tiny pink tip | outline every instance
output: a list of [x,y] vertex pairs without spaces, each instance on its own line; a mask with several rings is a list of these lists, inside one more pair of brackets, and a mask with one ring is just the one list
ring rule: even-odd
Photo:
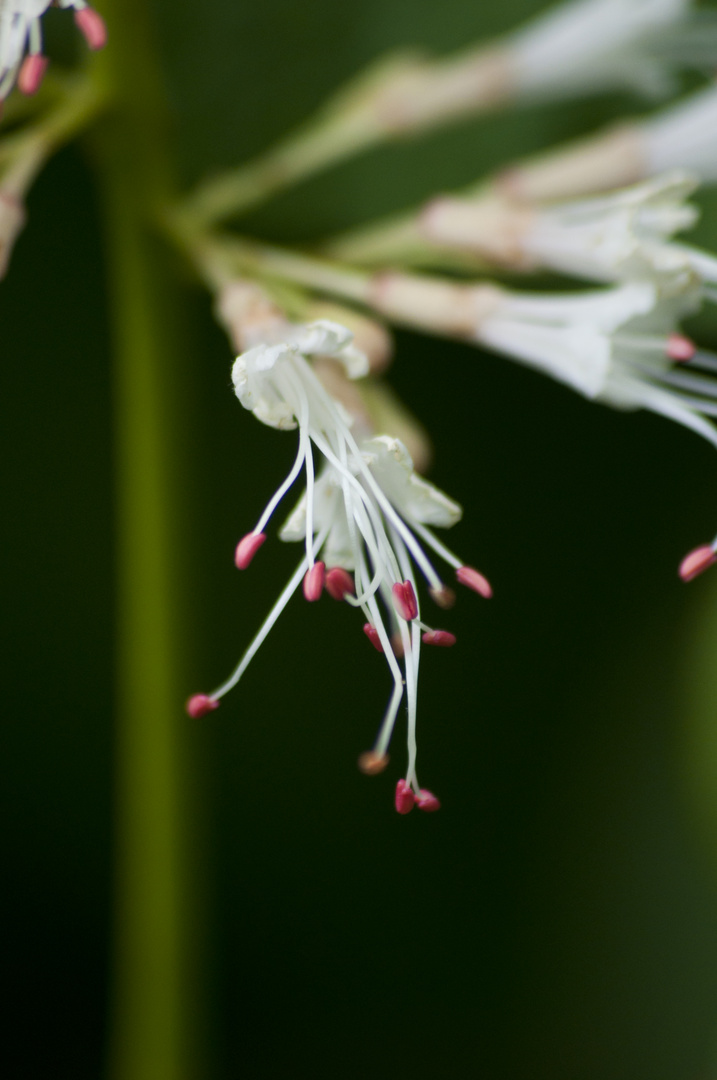
[[193,718],[199,718],[218,708],[220,703],[219,701],[204,694],[196,694],[189,698],[185,706],[187,714]]
[[266,540],[266,534],[262,533],[249,533],[241,539],[237,545],[235,552],[235,564],[238,569],[244,570],[250,565],[256,553]]
[[84,37],[88,47],[94,51],[101,50],[107,43],[107,32],[105,23],[100,14],[89,6],[75,12],[74,21]]
[[39,53],[27,55],[21,66],[17,81],[18,88],[25,96],[32,96],[39,90],[48,64],[48,59]]
[[697,350],[696,345],[687,337],[678,333],[672,333],[668,335],[666,349],[666,354],[668,358],[676,362],[687,362],[693,358]]
[[690,552],[681,562],[678,572],[681,579],[686,582],[689,582],[707,569],[717,561],[717,555],[712,547],[708,545],[703,545]]
[[438,798],[431,792],[426,789],[420,789],[416,800],[416,804],[421,811],[428,812],[435,812],[441,808],[441,804]]
[[493,594],[492,588],[486,577],[473,568],[467,566],[463,566],[456,571],[456,577],[459,583],[469,588],[485,598],[491,598]]
[[338,567],[334,567],[327,572],[325,580],[325,586],[326,590],[332,598],[338,601],[344,600],[347,595],[355,595],[355,586],[353,578],[349,572],[342,568]]
[[409,813],[413,808],[415,801],[415,797],[412,790],[405,780],[401,779],[397,784],[395,794],[395,808],[398,813],[404,815]]
[[383,653],[383,649],[377,629],[372,624],[367,622],[363,627],[363,632],[376,650]]
[[425,632],[422,636],[422,640],[424,644],[445,647],[450,647],[456,644],[456,636],[447,631],[439,630],[432,630]]
[[398,612],[406,621],[410,621],[416,618],[418,614],[418,606],[414,590],[410,581],[395,583],[392,587],[392,592],[396,608]]
[[306,600],[310,602],[314,602],[320,599],[324,587],[325,575],[325,564],[318,560],[305,574],[303,582],[303,592]]

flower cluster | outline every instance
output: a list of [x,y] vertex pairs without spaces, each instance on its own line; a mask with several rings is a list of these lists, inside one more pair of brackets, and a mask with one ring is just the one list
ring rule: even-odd
[[[48,62],[42,51],[41,17],[52,4],[52,0],[3,0],[0,4],[0,100],[5,99],[16,82],[22,93],[30,95],[39,90]],[[56,0],[57,7],[74,9],[74,18],[90,49],[95,50],[101,49],[106,44],[106,29],[102,17],[83,0]]]
[[394,688],[373,749],[360,757],[360,768],[370,774],[381,771],[387,763],[387,751],[405,689],[408,720],[408,766],[396,789],[396,809],[404,815],[415,805],[430,812],[441,805],[431,792],[419,786],[416,773],[417,686],[421,645],[452,646],[456,639],[450,632],[427,625],[422,619],[416,571],[426,580],[430,595],[439,607],[449,608],[455,599],[426,552],[431,551],[453,569],[458,582],[488,598],[492,589],[481,573],[465,564],[434,535],[433,527],[449,528],[461,518],[461,507],[414,472],[411,458],[401,440],[360,431],[345,408],[327,393],[310,364],[313,357],[331,357],[340,362],[349,378],[358,378],[369,369],[365,357],[352,346],[350,331],[324,319],[310,325],[294,327],[285,342],[271,345],[258,344],[237,358],[232,374],[235,391],[242,405],[263,422],[281,430],[298,429],[299,448],[292,469],[267,504],[254,529],[239,541],[234,559],[239,570],[247,568],[266,539],[265,528],[281,501],[303,471],[307,488],[281,530],[281,539],[303,544],[303,555],[294,573],[231,677],[212,693],[193,696],[186,705],[190,716],[201,716],[217,707],[220,699],[237,684],[293,594],[301,587],[306,601],[317,602],[324,592],[363,612],[365,637],[386,657]]

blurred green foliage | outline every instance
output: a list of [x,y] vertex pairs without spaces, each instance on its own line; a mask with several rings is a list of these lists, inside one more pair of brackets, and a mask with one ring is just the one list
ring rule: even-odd
[[[205,860],[213,1029],[208,1079],[334,1076],[383,1080],[400,1072],[503,1080],[702,1080],[714,1077],[717,1039],[717,924],[714,882],[717,822],[700,795],[717,782],[710,690],[690,667],[694,641],[717,651],[709,577],[685,589],[674,574],[681,555],[714,532],[717,462],[708,445],[651,415],[611,413],[499,358],[402,333],[390,381],[430,430],[437,450],[432,478],[467,507],[453,545],[488,574],[496,590],[490,605],[465,594],[449,619],[459,646],[424,658],[419,716],[421,777],[444,801],[440,815],[397,818],[390,803],[403,752],[399,733],[388,773],[371,781],[356,773],[355,758],[373,739],[389,688],[387,672],[360,632],[360,619],[337,605],[292,603],[239,689],[195,732],[205,794]],[[29,199],[30,220],[0,293],[5,407],[3,629],[6,693],[3,779],[6,1075],[13,1080],[95,1080],[102,1072],[106,1024],[112,848],[113,528],[111,373],[101,229],[90,168],[79,150],[70,148],[51,163]],[[493,7],[468,0],[366,0],[356,5],[294,0],[152,0],[184,181],[253,155],[304,117],[327,93],[385,49],[415,42],[440,52],[509,28],[542,5],[515,0]],[[205,297],[188,286],[182,321],[196,353],[195,416],[187,437],[198,495],[190,528],[196,567],[193,631],[203,643],[185,691],[213,686],[230,669],[294,566],[295,553],[272,541],[248,576],[235,574],[231,550],[288,468],[294,438],[263,428],[239,408],[229,388],[230,353]],[[491,117],[373,152],[287,194],[248,218],[246,230],[283,241],[304,242],[461,183],[514,158],[646,105],[612,97]],[[717,202],[707,194],[703,242],[717,245]],[[699,326],[717,344],[714,319]]]

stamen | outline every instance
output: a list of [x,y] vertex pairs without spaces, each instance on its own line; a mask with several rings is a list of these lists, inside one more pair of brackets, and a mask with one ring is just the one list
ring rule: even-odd
[[377,651],[383,653],[384,651],[378,632],[375,626],[368,622],[363,625],[363,632]]
[[466,586],[485,598],[491,598],[493,594],[492,587],[486,578],[479,572],[475,569],[467,566],[462,566],[456,572],[456,577],[459,583]]
[[98,12],[87,6],[74,13],[74,21],[84,37],[88,47],[93,51],[101,50],[107,43],[107,32],[105,22]]
[[433,793],[426,789],[420,789],[415,801],[418,808],[426,812],[434,812],[440,809],[441,803]]
[[306,600],[310,602],[314,602],[319,600],[323,591],[325,578],[325,565],[322,561],[318,561],[306,572],[303,583],[303,592]]
[[690,339],[684,335],[675,332],[669,334],[667,339],[666,354],[668,358],[676,362],[686,362],[692,360],[697,351],[696,346]]
[[456,636],[447,631],[439,630],[429,630],[422,635],[422,640],[425,645],[433,645],[443,647],[450,647],[456,644]]
[[707,569],[717,561],[717,555],[713,547],[709,545],[703,545],[690,552],[681,562],[678,572],[681,579],[685,582],[689,582]]
[[244,570],[250,565],[256,553],[266,540],[267,536],[263,533],[252,532],[243,537],[237,545],[235,553],[235,564],[238,569]]
[[386,767],[389,761],[389,756],[386,754],[380,755],[373,751],[368,751],[360,755],[358,759],[358,767],[361,772],[367,775],[376,775],[382,772]]
[[445,610],[447,610],[453,607],[456,599],[455,592],[446,586],[439,589],[429,589],[429,594],[436,605]]
[[194,695],[188,699],[185,708],[188,715],[193,718],[199,718],[218,708],[220,703],[219,701],[207,695],[199,693]]
[[405,780],[401,779],[397,784],[395,794],[395,807],[397,812],[402,815],[408,814],[413,808],[415,801],[415,797],[413,792]]
[[20,92],[27,96],[32,96],[39,90],[49,61],[41,53],[27,55],[22,63],[17,81],[17,85]]
[[392,593],[396,609],[403,619],[410,621],[416,618],[418,614],[418,607],[415,592],[410,581],[395,583],[392,587]]
[[403,658],[405,654],[404,644],[400,632],[397,631],[391,635],[391,643],[395,656],[399,659]]
[[343,601],[347,595],[355,596],[355,586],[354,579],[348,571],[339,567],[334,567],[327,572],[325,580],[325,586],[326,590],[332,598],[338,601]]

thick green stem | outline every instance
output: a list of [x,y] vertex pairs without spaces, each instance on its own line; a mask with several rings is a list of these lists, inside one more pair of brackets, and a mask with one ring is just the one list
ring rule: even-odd
[[118,534],[118,601],[117,852],[114,975],[109,1072],[110,1080],[205,1080],[208,1074],[199,1039],[204,984],[197,971],[197,838],[187,749],[188,723],[181,706],[186,692],[186,581],[185,564],[187,479],[181,452],[188,404],[184,382],[188,367],[177,323],[182,307],[170,262],[152,226],[156,208],[170,197],[166,120],[142,0],[105,1],[110,37],[101,73],[113,106],[97,138],[97,159],[104,188],[115,339],[115,413]]

